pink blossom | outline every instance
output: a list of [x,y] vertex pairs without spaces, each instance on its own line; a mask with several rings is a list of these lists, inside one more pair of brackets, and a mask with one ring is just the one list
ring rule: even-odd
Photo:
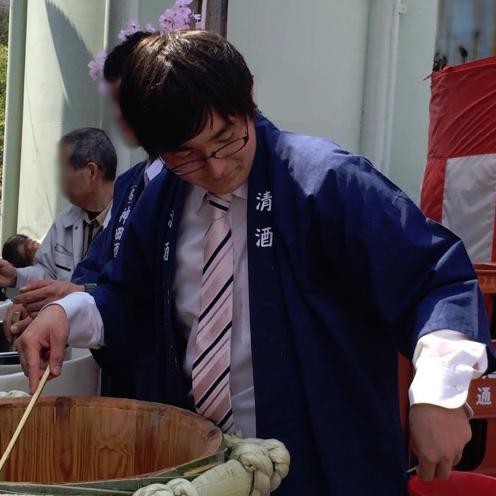
[[163,33],[167,33],[176,30],[186,29],[190,28],[193,20],[196,20],[196,26],[200,22],[201,18],[198,14],[193,14],[192,10],[188,7],[192,2],[192,0],[176,0],[173,7],[166,9],[159,19],[160,31]]
[[127,38],[127,37],[135,33],[141,29],[140,23],[137,19],[133,19],[129,21],[128,21],[126,25],[126,28],[121,30],[118,35],[119,41],[124,42]]
[[98,64],[93,60],[88,63],[89,73],[90,77],[94,80],[97,80],[99,76],[100,70],[100,68]]
[[107,54],[106,50],[100,50],[96,55],[95,60],[93,60],[88,63],[89,73],[90,77],[94,80],[98,80],[101,76],[103,72],[103,68]]
[[[194,14],[189,6],[193,0],[175,0],[173,7],[166,9],[158,19],[159,25],[159,29],[161,33],[168,33],[172,31],[192,28],[193,22],[197,29],[204,29],[204,21],[200,14]],[[88,65],[89,73],[90,77],[94,80],[98,80],[102,78],[103,72],[103,68],[107,54],[106,50],[102,50],[96,55],[95,60],[90,61]],[[131,19],[126,24],[125,28],[118,33],[118,37],[121,42],[125,41],[127,37],[135,33],[141,29],[140,22],[136,19]],[[108,90],[104,81],[99,82],[99,91],[105,94]],[[149,21],[146,25],[146,32],[153,33],[157,31]]]
[[176,10],[176,15],[181,14],[179,15],[186,16],[190,16],[192,12],[190,8],[186,7],[178,7]]

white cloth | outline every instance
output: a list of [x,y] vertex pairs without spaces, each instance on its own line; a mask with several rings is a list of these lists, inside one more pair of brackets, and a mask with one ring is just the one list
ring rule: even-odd
[[[70,281],[73,272],[78,263],[82,260],[83,251],[84,223],[85,213],[83,209],[74,205],[70,205],[57,216],[36,253],[33,266],[16,269],[17,275],[16,288],[21,288],[31,281],[47,279],[54,279],[64,281]],[[110,219],[110,207],[102,226],[106,227]]]
[[416,370],[415,376],[409,391],[410,403],[415,404],[422,403],[435,404],[448,408],[456,408],[467,401],[467,393],[471,380],[479,377],[487,370],[488,363],[485,345],[474,341],[467,340],[465,336],[458,332],[447,330],[440,330],[424,336],[417,344],[413,359]]
[[163,164],[161,160],[159,159],[155,159],[157,160],[151,162],[149,159],[145,167],[145,171],[144,176],[145,186],[157,176],[163,169]]
[[[416,347],[413,361],[418,371],[410,388],[411,404],[427,403],[449,408],[458,408],[466,402],[470,380],[481,375],[488,366],[485,345],[468,340],[463,334],[448,330],[438,330],[421,338]],[[255,400],[253,383],[248,286],[248,263],[246,241],[246,186],[236,191],[230,211],[235,259],[234,305],[232,339],[231,397],[235,424],[244,437],[255,436]],[[197,320],[200,310],[201,275],[204,233],[208,226],[208,218],[204,215],[202,208],[205,191],[193,186],[187,195],[179,233],[175,287],[176,310],[182,331],[189,340],[184,365],[186,374],[190,376],[192,364]],[[70,321],[70,345],[87,346],[96,343],[103,344],[103,325],[93,298],[86,293],[74,293],[56,302],[63,307]]]

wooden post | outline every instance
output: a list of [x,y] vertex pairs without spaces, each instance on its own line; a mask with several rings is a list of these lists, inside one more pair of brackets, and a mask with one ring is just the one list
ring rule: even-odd
[[207,2],[205,25],[206,29],[217,33],[223,36],[227,36],[227,20],[228,4],[228,0],[200,0]]
[[202,5],[202,0],[193,0],[193,1],[189,6],[194,13],[201,13]]

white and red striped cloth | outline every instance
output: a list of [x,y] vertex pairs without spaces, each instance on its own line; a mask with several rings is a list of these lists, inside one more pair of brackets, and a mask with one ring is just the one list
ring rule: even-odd
[[426,215],[443,224],[462,238],[473,262],[495,261],[496,257],[495,219],[496,213],[496,56],[461,65],[448,67],[432,75],[428,159],[422,187],[421,208]]

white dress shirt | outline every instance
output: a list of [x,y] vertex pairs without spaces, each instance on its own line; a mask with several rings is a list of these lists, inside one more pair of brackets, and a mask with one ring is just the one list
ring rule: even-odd
[[[255,414],[255,400],[252,364],[248,278],[247,236],[246,223],[247,185],[245,184],[233,193],[233,199],[228,213],[232,234],[234,258],[233,309],[231,337],[231,364],[230,381],[231,405],[236,427],[244,437],[256,437]],[[203,241],[211,220],[208,203],[205,197],[206,191],[198,187],[191,187],[186,199],[180,226],[176,255],[176,270],[174,288],[176,310],[179,326],[188,343],[184,365],[184,370],[187,377],[191,379],[196,337],[200,312],[202,273],[204,258]]]
[[149,159],[145,167],[144,178],[145,186],[159,174],[163,169],[163,162],[159,159],[152,161]]
[[[483,373],[487,367],[486,348],[484,344],[469,340],[461,333],[448,330],[438,330],[421,338],[416,347],[413,359],[417,372],[409,391],[411,404],[427,403],[449,408],[458,408],[466,402],[470,381]],[[252,364],[248,280],[248,262],[246,236],[247,202],[247,188],[245,184],[235,192],[229,215],[231,222],[235,265],[234,270],[233,321],[231,351],[231,389],[233,414],[236,427],[244,437],[255,436],[255,401]],[[176,272],[174,284],[176,311],[181,330],[188,341],[184,366],[185,374],[191,378],[194,345],[201,302],[201,275],[203,263],[203,238],[210,222],[205,207],[205,191],[196,186],[190,188],[185,200],[184,211],[179,230]],[[103,323],[93,297],[86,293],[74,293],[56,302],[63,307],[70,321],[70,331],[69,344],[74,347],[87,347],[98,348],[104,344]]]

